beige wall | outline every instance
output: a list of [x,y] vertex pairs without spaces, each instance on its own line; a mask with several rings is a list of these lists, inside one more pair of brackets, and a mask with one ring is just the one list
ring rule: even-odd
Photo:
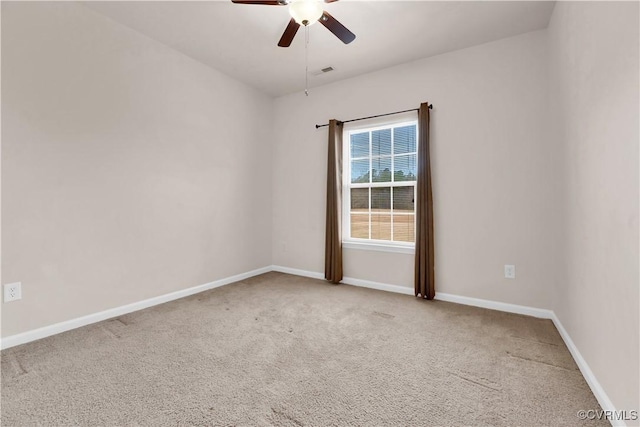
[[549,28],[549,42],[551,57],[552,103],[558,142],[562,149],[563,217],[563,270],[554,300],[553,309],[617,409],[622,410],[640,409],[639,304],[639,175],[638,171],[639,111],[639,3],[594,2],[590,3],[561,2],[556,5]]
[[[326,129],[315,130],[314,124],[416,107],[423,101],[432,102],[432,147],[435,211],[437,291],[535,307],[553,308],[617,409],[638,408],[639,347],[638,270],[638,3],[558,3],[548,31],[539,31],[406,64],[311,90],[311,95],[294,94],[274,100],[75,3],[2,3],[2,283],[23,282],[23,301],[2,305],[2,337],[241,273],[271,264],[319,272],[323,270]],[[413,255],[346,249],[345,276],[412,288]],[[503,279],[503,264],[517,265],[517,280]]]
[[76,3],[20,3],[2,2],[2,283],[22,281],[23,300],[3,305],[2,337],[267,266],[271,263],[271,137],[270,98],[179,53],[118,24]]
[[[440,292],[544,308],[551,306],[551,292],[557,276],[556,254],[557,212],[548,202],[556,190],[558,174],[554,146],[545,127],[547,103],[547,48],[545,31],[539,31],[410,63],[311,90],[310,96],[295,94],[277,99],[275,105],[275,131],[273,203],[273,260],[276,265],[314,271],[323,271],[324,220],[325,208],[326,127],[316,130],[314,126],[333,118],[344,120],[397,110],[416,108],[425,100],[433,103],[431,138],[435,212],[436,290]],[[344,249],[345,276],[408,287],[413,287],[413,255]],[[517,280],[504,279],[503,264],[516,264]]]

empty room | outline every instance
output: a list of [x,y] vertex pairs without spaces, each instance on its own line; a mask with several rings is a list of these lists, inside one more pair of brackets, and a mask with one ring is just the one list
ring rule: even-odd
[[411,1],[303,0],[143,1],[1,1],[1,368],[0,423],[12,426],[640,426],[640,119],[640,1]]

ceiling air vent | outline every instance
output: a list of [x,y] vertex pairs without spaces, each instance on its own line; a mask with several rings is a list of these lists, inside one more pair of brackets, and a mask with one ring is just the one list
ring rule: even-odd
[[330,66],[329,66],[313,73],[311,73],[315,76],[319,76],[325,74],[334,70],[334,68]]

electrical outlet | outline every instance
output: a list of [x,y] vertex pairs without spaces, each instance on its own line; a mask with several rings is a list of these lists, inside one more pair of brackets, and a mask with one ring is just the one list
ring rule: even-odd
[[16,283],[4,284],[4,302],[8,302],[22,299],[21,288],[21,282],[14,282]]
[[516,272],[516,268],[515,265],[505,265],[504,268],[504,277],[510,279],[515,279]]

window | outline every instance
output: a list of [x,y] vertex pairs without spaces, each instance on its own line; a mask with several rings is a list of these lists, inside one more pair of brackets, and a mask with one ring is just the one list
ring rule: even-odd
[[394,124],[349,130],[345,131],[344,164],[344,241],[348,243],[413,248],[415,240],[415,204],[417,164],[417,122],[413,120]]

